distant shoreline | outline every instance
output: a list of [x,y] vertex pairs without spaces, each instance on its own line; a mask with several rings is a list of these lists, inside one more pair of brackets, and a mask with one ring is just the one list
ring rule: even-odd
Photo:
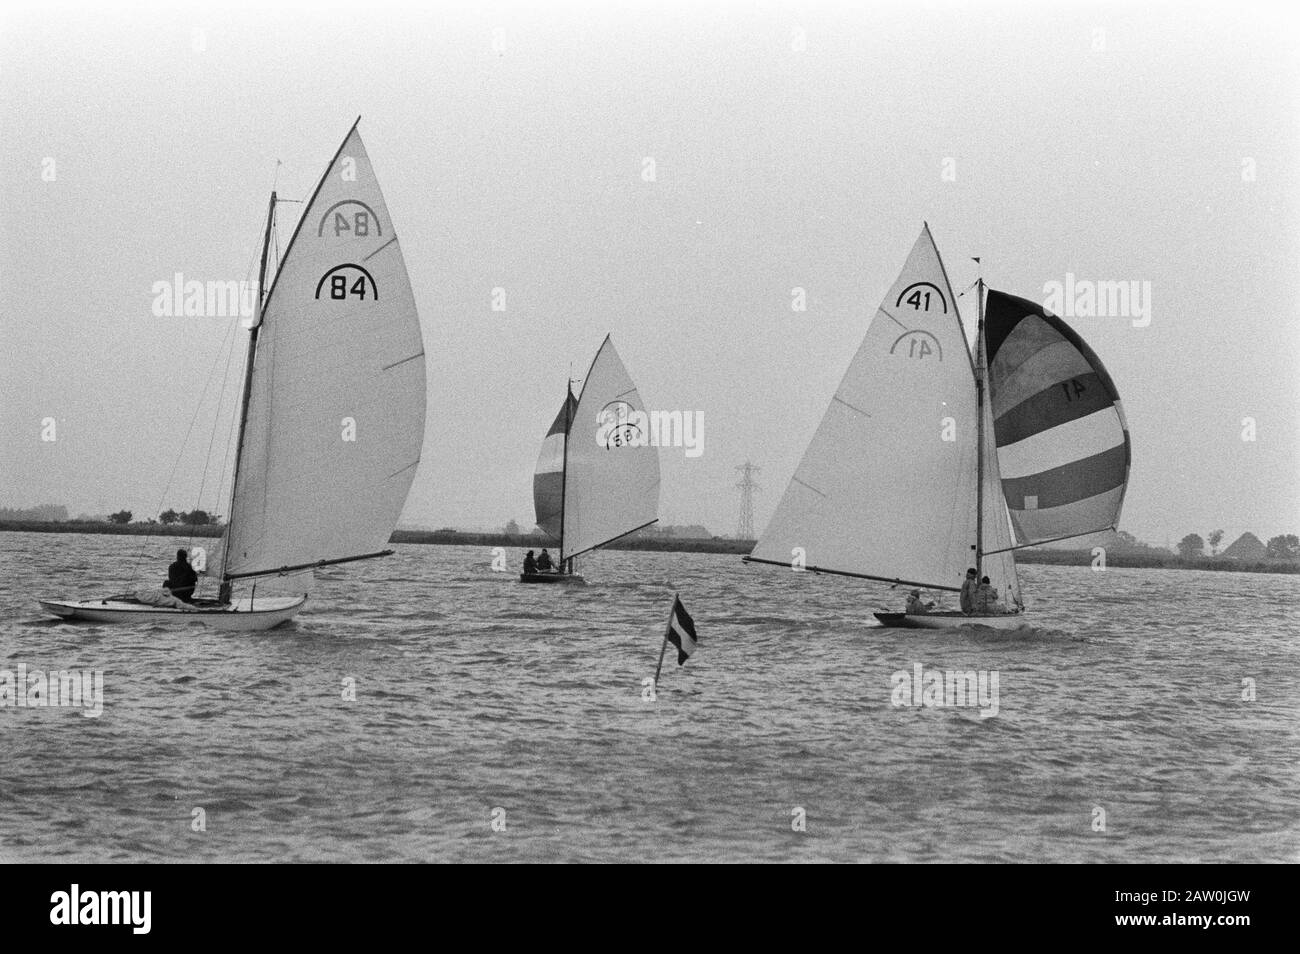
[[[1151,553],[1112,549],[1106,551],[1106,566],[1118,568],[1147,568],[1288,574],[1300,574],[1300,562],[1262,560],[1246,562],[1231,559],[1204,557],[1191,560],[1158,551]],[[0,521],[0,532],[77,533],[140,536],[217,538],[224,533],[224,526],[200,525],[128,524],[122,525],[99,522]],[[396,544],[473,546],[536,549],[555,546],[554,541],[540,534],[477,533],[446,530],[430,531],[396,530],[389,541]],[[633,551],[705,553],[746,555],[754,548],[755,541],[724,538],[696,539],[668,537],[633,537],[615,541],[605,549]],[[1049,550],[1030,548],[1017,552],[1017,562],[1027,564],[1090,566],[1093,560],[1091,550]]]

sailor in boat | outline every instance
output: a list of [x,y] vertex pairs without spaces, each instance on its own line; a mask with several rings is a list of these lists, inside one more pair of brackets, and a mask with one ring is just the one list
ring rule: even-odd
[[923,615],[928,613],[934,608],[935,604],[933,601],[926,603],[921,600],[921,595],[919,590],[914,590],[910,592],[906,604],[905,613],[909,615]]
[[968,568],[960,590],[960,607],[962,612],[968,614],[974,612],[974,605],[975,593],[978,587],[977,572],[976,568]]
[[188,561],[188,555],[186,549],[178,549],[176,559],[168,568],[168,575],[165,587],[178,599],[187,603],[193,602],[193,596],[197,581],[197,574]]
[[999,601],[999,594],[997,589],[992,586],[988,576],[984,576],[975,591],[974,598],[975,613],[982,615],[996,615],[1005,613],[1006,609]]
[[536,568],[536,572],[553,572],[554,566],[548,551],[544,548],[537,559]]
[[535,574],[537,571],[537,562],[533,550],[529,550],[524,558],[523,567],[524,574]]

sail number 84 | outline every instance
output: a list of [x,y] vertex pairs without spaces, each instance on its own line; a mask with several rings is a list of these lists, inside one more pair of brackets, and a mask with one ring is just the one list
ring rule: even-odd
[[366,282],[364,276],[357,277],[349,286],[347,275],[333,275],[330,281],[330,298],[336,300],[346,299],[350,294],[362,300],[366,300]]
[[334,212],[333,223],[334,233],[336,237],[346,232],[350,232],[357,237],[367,237],[370,232],[370,217],[368,211],[357,211],[352,215],[351,220],[341,212]]

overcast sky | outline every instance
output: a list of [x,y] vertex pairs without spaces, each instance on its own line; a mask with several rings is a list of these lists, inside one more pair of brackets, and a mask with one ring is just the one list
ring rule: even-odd
[[[1106,363],[1123,397],[1133,440],[1133,472],[1121,526],[1156,544],[1196,531],[1300,532],[1300,239],[1297,192],[1300,21],[1282,5],[1014,3],[848,5],[708,2],[631,4],[52,5],[7,3],[0,14],[0,507],[62,502],[73,512],[213,508],[234,392],[215,405],[234,319],[153,316],[153,285],[178,273],[200,281],[250,278],[277,159],[280,196],[306,199],[357,114],[412,276],[428,355],[429,414],[423,459],[403,519],[410,525],[482,527],[532,523],[531,471],[570,374],[581,376],[608,331],[650,407],[704,413],[704,454],[663,449],[661,520],[734,533],[738,515],[737,464],[759,464],[756,526],[768,519],[882,297],[927,220],[958,290],[975,278],[977,254],[992,286],[1042,302],[1049,281],[1149,281],[1151,317],[1068,318]],[[281,207],[281,246],[302,206]],[[791,310],[794,287],[806,289],[807,311]],[[492,289],[505,289],[506,311],[492,311]],[[57,440],[41,441],[44,419],[55,418]]]

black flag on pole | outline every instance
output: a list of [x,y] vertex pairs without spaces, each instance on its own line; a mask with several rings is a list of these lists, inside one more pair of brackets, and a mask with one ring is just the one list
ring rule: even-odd
[[679,597],[675,596],[674,603],[669,619],[666,637],[678,650],[678,665],[682,665],[696,649],[700,642],[697,636],[693,619],[685,609]]

